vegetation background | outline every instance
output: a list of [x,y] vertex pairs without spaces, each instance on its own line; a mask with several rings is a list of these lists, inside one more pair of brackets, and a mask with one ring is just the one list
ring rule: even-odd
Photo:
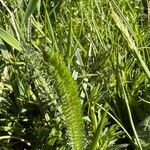
[[0,149],[7,150],[39,150],[82,150],[86,149],[93,150],[136,150],[150,150],[150,65],[150,2],[145,0],[62,0],[0,0]]

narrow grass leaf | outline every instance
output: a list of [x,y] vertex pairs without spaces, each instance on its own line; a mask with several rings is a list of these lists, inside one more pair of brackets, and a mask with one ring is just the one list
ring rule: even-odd
[[49,15],[46,9],[46,6],[45,9],[45,25],[49,35],[51,37],[53,46],[54,46],[54,49],[58,50],[57,41],[56,41],[54,32],[51,22]]
[[0,38],[10,45],[11,46],[16,49],[20,51],[22,50],[21,44],[9,33],[1,28],[0,29]]
[[119,28],[122,33],[122,34],[127,42],[132,51],[131,51],[132,53],[137,59],[140,63],[140,64],[148,78],[150,79],[150,71],[146,65],[143,59],[142,58],[142,57],[134,41],[130,35],[128,31],[128,29],[126,25],[125,25],[121,19],[114,11],[111,5],[109,6],[111,6],[112,16],[112,17],[116,23],[117,27]]
[[132,116],[129,104],[129,102],[125,89],[123,84],[121,80],[122,88],[123,92],[126,104],[127,108],[130,121],[132,127],[135,137],[137,143],[140,150],[144,150],[143,149],[141,145],[140,141],[138,137],[138,135],[136,131]]
[[132,138],[128,132],[125,128],[121,123],[121,122],[114,117],[111,113],[110,114],[108,110],[107,110],[102,106],[98,104],[97,103],[98,107],[99,107],[103,110],[116,122],[122,129],[126,134],[131,141],[132,141]]
[[39,0],[30,0],[28,5],[27,6],[26,13],[25,11],[24,21],[22,21],[26,23],[28,18],[29,18],[29,17],[33,12],[34,11]]

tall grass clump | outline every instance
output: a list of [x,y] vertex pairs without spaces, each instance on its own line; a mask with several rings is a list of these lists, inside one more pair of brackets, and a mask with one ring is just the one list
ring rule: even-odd
[[69,149],[80,150],[84,149],[95,150],[136,149],[150,149],[149,129],[150,99],[150,60],[150,47],[149,42],[150,38],[149,21],[149,5],[148,1],[116,0],[81,0],[50,0],[0,0],[0,95],[0,148],[5,149],[58,149],[62,150]]

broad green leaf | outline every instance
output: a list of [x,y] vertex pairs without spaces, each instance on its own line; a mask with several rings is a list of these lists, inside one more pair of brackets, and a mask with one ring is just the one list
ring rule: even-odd
[[20,51],[22,50],[21,44],[18,42],[20,41],[18,41],[9,33],[1,28],[0,29],[0,38],[10,45],[11,46]]

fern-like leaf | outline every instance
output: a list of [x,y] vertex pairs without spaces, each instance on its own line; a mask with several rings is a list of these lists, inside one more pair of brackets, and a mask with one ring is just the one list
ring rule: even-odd
[[73,150],[83,150],[84,148],[84,135],[83,128],[82,111],[80,100],[78,93],[78,89],[77,84],[73,79],[68,68],[67,68],[65,64],[58,53],[53,51],[49,51],[48,53],[44,53],[44,59],[46,63],[47,61],[48,70],[54,69],[53,70],[53,71],[55,74],[53,77],[56,83],[56,85],[58,89],[62,104],[63,112],[65,116],[68,133],[69,136],[71,141],[71,145]]

